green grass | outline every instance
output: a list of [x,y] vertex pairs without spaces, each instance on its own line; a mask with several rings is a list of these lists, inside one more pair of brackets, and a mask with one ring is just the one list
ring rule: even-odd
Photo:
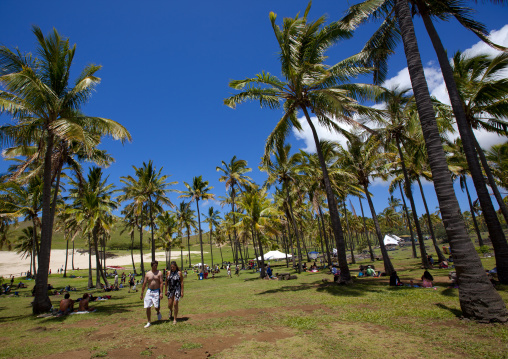
[[[448,288],[447,270],[434,269],[430,272],[435,276],[437,289],[395,288],[387,286],[387,278],[356,278],[352,286],[338,286],[322,280],[331,278],[330,274],[323,272],[298,274],[298,279],[289,281],[266,281],[257,279],[257,274],[250,271],[242,271],[240,277],[228,278],[224,270],[213,280],[198,281],[194,274],[185,279],[185,295],[180,304],[180,320],[176,326],[167,320],[166,298],[162,303],[163,321],[154,323],[148,330],[143,328],[146,320],[139,293],[129,293],[126,288],[112,294],[112,300],[93,303],[96,313],[55,318],[36,318],[32,316],[29,292],[34,282],[29,282],[29,288],[20,290],[20,297],[0,297],[0,343],[4,357],[42,357],[63,355],[70,352],[89,357],[119,357],[124,356],[177,357],[189,354],[197,357],[230,358],[310,358],[340,357],[355,358],[383,357],[406,358],[411,357],[442,358],[506,358],[508,351],[508,325],[485,325],[459,319],[460,309],[457,289]],[[423,272],[418,261],[411,258],[411,249],[407,247],[389,253],[402,281],[417,280]],[[57,289],[69,284],[79,290],[71,293],[73,299],[79,297],[86,291],[87,270],[74,273],[84,278],[64,278],[60,275],[52,275],[49,280]],[[275,272],[290,272],[283,263],[271,263]],[[498,291],[504,300],[508,302],[508,286],[499,286]],[[494,258],[482,258],[486,268],[494,267]],[[231,248],[223,247],[224,260],[231,259]],[[62,296],[51,296],[52,303],[56,306]],[[354,275],[360,263],[350,265]],[[382,270],[382,262],[375,262],[376,269]],[[214,251],[215,262],[219,261],[219,253]],[[93,290],[94,295],[101,295],[99,291]]]

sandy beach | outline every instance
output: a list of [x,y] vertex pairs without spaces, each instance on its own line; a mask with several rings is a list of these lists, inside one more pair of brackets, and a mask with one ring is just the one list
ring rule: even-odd
[[[21,256],[12,251],[0,251],[0,276],[7,277],[14,275],[17,278],[29,270],[30,262],[30,258],[21,259]],[[58,268],[62,268],[65,264],[65,250],[51,250],[50,268],[53,274],[57,273]],[[107,258],[106,261],[107,266],[123,266],[128,270],[132,270],[132,262],[130,254],[126,255],[111,258]],[[84,269],[88,268],[88,253],[81,254],[76,251],[74,255],[74,268]],[[165,252],[156,252],[156,259],[160,262],[166,262]],[[149,263],[151,260],[151,252],[143,256],[144,263]],[[172,251],[171,256],[172,260],[180,257],[180,251]],[[69,251],[69,256],[67,268],[68,270],[72,269],[71,262],[71,251]],[[139,265],[140,259],[139,254],[134,256],[135,264]],[[95,255],[92,255],[92,268],[95,268]],[[191,254],[199,254],[199,251],[191,251]],[[185,251],[184,256],[188,253]]]

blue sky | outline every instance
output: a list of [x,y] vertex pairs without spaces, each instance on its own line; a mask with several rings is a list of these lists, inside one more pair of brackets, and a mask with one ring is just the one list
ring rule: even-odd
[[[170,180],[180,182],[173,188],[184,190],[183,181],[190,183],[193,176],[202,175],[214,188],[213,192],[219,196],[225,195],[224,184],[218,181],[219,174],[215,169],[223,161],[228,162],[234,155],[247,161],[252,170],[251,177],[260,184],[266,177],[257,168],[268,135],[281,115],[281,111],[261,109],[257,103],[242,104],[233,110],[223,105],[223,99],[234,93],[228,86],[228,81],[252,76],[264,70],[279,76],[278,49],[268,17],[270,11],[276,12],[280,25],[283,17],[292,17],[305,10],[308,1],[203,1],[183,2],[155,1],[89,1],[83,2],[26,0],[2,2],[3,19],[0,23],[0,44],[26,51],[34,51],[36,41],[30,27],[37,24],[46,34],[54,27],[78,46],[73,66],[75,77],[89,62],[104,66],[97,75],[103,79],[91,100],[83,110],[90,115],[110,118],[123,124],[132,133],[133,141],[122,146],[119,142],[105,140],[101,148],[108,150],[117,161],[105,171],[111,181],[120,187],[119,177],[133,174],[132,166],[141,166],[144,161],[153,160],[157,168],[163,167],[163,174],[172,175]],[[478,51],[478,38],[461,28],[456,21],[438,23],[437,28],[450,55],[459,50]],[[508,7],[479,4],[476,19],[484,23],[500,42],[508,46]],[[416,19],[415,24],[421,52],[433,93],[446,99],[434,53],[420,20]],[[368,25],[358,30],[353,39],[338,44],[328,53],[330,65],[358,52],[376,25]],[[313,20],[325,13],[331,21],[340,18],[350,2],[344,1],[337,2],[315,0],[309,16]],[[390,61],[389,83],[407,83],[406,65],[401,45]],[[387,204],[388,184],[376,183],[372,188],[376,209],[379,213]],[[312,150],[313,146],[309,141],[309,131],[289,137],[295,151],[299,148]],[[426,184],[425,189],[431,211],[437,206],[433,186]],[[503,139],[479,136],[484,146]],[[467,198],[458,190],[458,197],[463,209],[467,209]],[[8,164],[2,161],[0,171],[4,172]],[[180,201],[174,193],[171,197],[175,204]],[[321,131],[324,137],[337,138]],[[424,208],[417,200],[420,213]],[[10,121],[4,115],[0,122]],[[204,204],[218,206],[217,202]]]

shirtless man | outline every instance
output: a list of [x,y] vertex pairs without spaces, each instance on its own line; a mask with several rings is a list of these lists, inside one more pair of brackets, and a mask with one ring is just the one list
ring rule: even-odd
[[145,328],[151,327],[151,307],[152,305],[156,308],[158,320],[162,320],[162,316],[160,312],[160,301],[163,297],[163,289],[164,283],[163,279],[162,272],[157,270],[158,261],[152,261],[151,266],[152,270],[146,273],[144,278],[143,283],[140,299],[143,299],[143,294],[145,290],[146,285],[148,284],[148,289],[145,296],[144,301],[144,308],[146,309],[147,321]]
[[91,312],[95,311],[95,308],[90,308],[89,305],[89,295],[88,293],[84,293],[82,298],[79,302],[79,306],[78,310],[81,312],[83,311],[87,311]]
[[71,298],[70,300],[70,295],[68,292],[60,302],[59,308],[58,315],[65,315],[71,313],[74,309],[74,302]]

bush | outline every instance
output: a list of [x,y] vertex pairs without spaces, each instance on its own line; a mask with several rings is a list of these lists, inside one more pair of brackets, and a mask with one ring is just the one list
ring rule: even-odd
[[485,254],[490,252],[490,247],[486,245],[482,245],[484,246],[476,247],[476,249],[477,253],[481,254]]

